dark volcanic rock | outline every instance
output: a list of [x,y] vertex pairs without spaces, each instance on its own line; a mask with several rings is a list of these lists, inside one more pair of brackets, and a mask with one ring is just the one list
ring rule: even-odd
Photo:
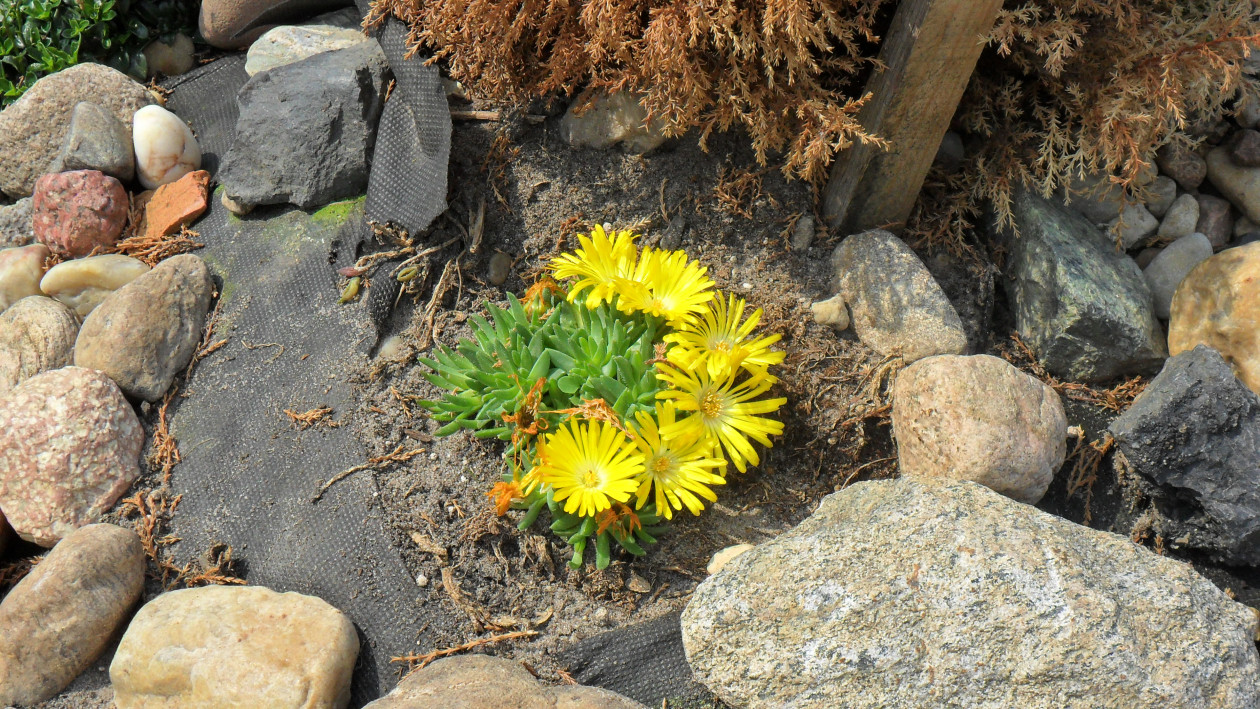
[[1202,345],[1169,359],[1161,372],[1110,429],[1128,465],[1157,488],[1152,492],[1164,517],[1156,521],[1156,531],[1176,544],[1208,550],[1214,558],[1227,563],[1260,565],[1260,398],[1235,377],[1230,367],[1216,350]]
[[381,110],[387,62],[378,44],[367,41],[355,46],[321,54],[257,74],[241,90],[237,98],[240,109],[233,145],[225,158],[218,176],[228,198],[245,207],[290,202],[306,209],[362,194],[366,189],[378,118]]
[[1062,206],[1025,190],[1018,191],[1011,204],[1020,235],[1008,239],[1010,251],[1007,285],[1018,329],[1048,370],[1060,377],[1080,381],[1103,381],[1122,375],[1155,371],[1167,355],[1165,338],[1153,311],[1151,292],[1137,266],[1086,219]]

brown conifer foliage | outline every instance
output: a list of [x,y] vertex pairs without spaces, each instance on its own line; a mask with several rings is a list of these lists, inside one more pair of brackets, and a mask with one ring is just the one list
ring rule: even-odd
[[[640,92],[651,117],[662,120],[668,135],[698,128],[702,142],[714,129],[745,128],[760,161],[781,160],[783,171],[820,185],[835,154],[857,141],[879,141],[856,121],[866,75],[878,64],[879,35],[886,30],[897,0],[375,0],[370,23],[392,13],[410,26],[413,51],[426,51],[481,97],[515,102],[556,93],[573,94],[584,87]],[[929,242],[958,245],[983,204],[992,204],[999,216],[1009,218],[1010,191],[1020,183],[1050,195],[1078,174],[1104,173],[1133,193],[1158,146],[1183,137],[1188,124],[1217,119],[1239,102],[1260,100],[1260,88],[1242,73],[1243,60],[1260,38],[1260,14],[1252,0],[1007,0],[955,119],[955,128],[973,137],[965,169],[955,176],[932,175],[909,230]]]

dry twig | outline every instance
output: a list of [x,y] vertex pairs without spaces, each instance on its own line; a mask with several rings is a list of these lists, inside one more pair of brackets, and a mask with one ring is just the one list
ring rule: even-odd
[[331,486],[357,472],[370,469],[383,470],[395,463],[405,462],[425,451],[425,448],[417,448],[404,452],[401,443],[391,453],[380,456],[369,458],[368,462],[348,469],[337,474],[321,485],[319,489],[313,498],[312,502],[318,501]]
[[485,645],[504,641],[537,636],[539,632],[531,630],[525,630],[490,636],[471,641],[458,646],[436,650],[425,654],[414,654],[392,657],[390,662],[406,662],[411,665],[408,674],[423,668],[437,659],[456,654]]

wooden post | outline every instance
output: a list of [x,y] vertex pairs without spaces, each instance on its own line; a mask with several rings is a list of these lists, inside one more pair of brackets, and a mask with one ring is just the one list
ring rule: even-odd
[[992,28],[1003,0],[901,0],[879,55],[886,68],[872,76],[866,87],[873,97],[858,116],[865,129],[891,142],[889,150],[858,144],[837,156],[824,195],[824,213],[830,225],[850,234],[878,227],[900,230],[906,222],[982,50],[982,38]]

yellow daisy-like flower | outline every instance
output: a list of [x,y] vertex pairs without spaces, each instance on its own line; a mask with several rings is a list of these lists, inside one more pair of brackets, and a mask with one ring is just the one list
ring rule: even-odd
[[757,466],[761,460],[749,441],[749,437],[767,447],[773,446],[767,436],[783,434],[784,423],[756,415],[774,412],[786,402],[786,398],[780,398],[752,401],[773,386],[774,379],[767,375],[754,373],[736,385],[734,372],[723,379],[711,380],[706,369],[695,373],[661,364],[657,375],[676,388],[658,392],[658,399],[673,399],[679,411],[691,411],[695,414],[662,429],[661,434],[667,438],[684,437],[706,438],[719,442],[734,465],[741,473],[746,471],[748,462]]
[[601,226],[597,225],[592,228],[590,236],[578,234],[581,247],[573,253],[563,254],[551,260],[549,267],[558,279],[579,278],[569,291],[568,300],[573,303],[580,292],[589,289],[585,302],[586,308],[594,308],[603,302],[610,301],[617,290],[618,280],[631,277],[635,269],[635,256],[634,235],[628,231],[615,232],[610,238]]
[[660,429],[675,424],[675,405],[669,401],[656,404],[656,416],[641,411],[635,414],[638,422],[636,445],[644,457],[645,470],[638,478],[636,509],[641,509],[647,502],[653,489],[656,512],[671,520],[674,509],[681,510],[684,504],[693,515],[699,515],[704,508],[704,503],[700,498],[715,502],[717,496],[708,486],[725,484],[724,477],[711,471],[725,467],[726,461],[719,456],[714,458],[711,442],[706,439],[681,440],[662,437]]
[[693,326],[665,336],[664,340],[677,345],[670,348],[667,356],[670,362],[692,371],[705,366],[711,380],[719,380],[743,367],[751,373],[765,374],[769,366],[781,363],[785,356],[784,352],[769,349],[781,336],[777,334],[749,339],[762,314],[762,309],[757,309],[741,325],[745,304],[745,300],[730,294],[724,299],[719,291],[712,307],[705,309],[699,322]]
[[634,479],[644,471],[643,457],[624,433],[608,423],[600,421],[586,423],[570,418],[567,426],[562,425],[557,431],[546,436],[546,454],[537,465],[537,480],[554,488],[556,501],[568,500],[563,507],[566,513],[590,517],[610,507],[613,501],[626,502],[638,486]]
[[623,312],[630,313],[638,311],[665,318],[672,326],[680,327],[695,321],[697,315],[707,309],[707,304],[713,297],[714,282],[705,276],[707,268],[688,260],[684,252],[655,250],[648,246],[643,251],[631,278],[617,279],[618,306]]

